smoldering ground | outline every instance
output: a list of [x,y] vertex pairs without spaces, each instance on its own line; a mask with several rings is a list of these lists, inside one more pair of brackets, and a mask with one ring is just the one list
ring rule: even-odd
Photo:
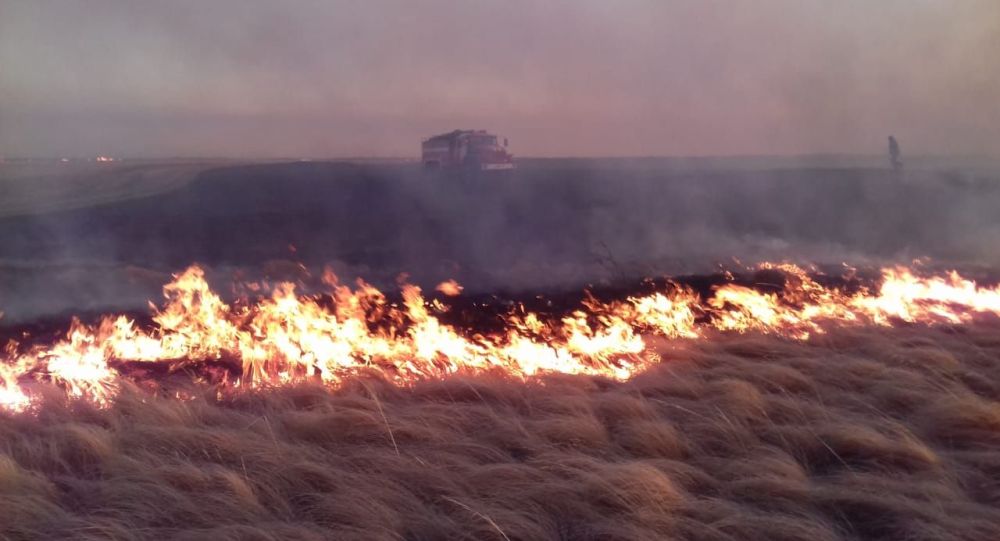
[[[583,288],[590,283],[637,280],[650,276],[699,273],[767,260],[879,266],[928,257],[940,265],[973,270],[995,267],[1000,239],[1000,189],[995,168],[943,165],[911,169],[902,180],[883,167],[816,162],[812,167],[780,160],[522,160],[519,170],[503,175],[468,176],[425,172],[415,165],[311,162],[211,166],[166,192],[147,197],[128,197],[83,208],[39,211],[29,205],[0,219],[0,297],[8,322],[71,310],[140,308],[174,272],[196,262],[212,269],[222,292],[233,278],[311,281],[328,264],[345,280],[361,277],[389,290],[402,272],[426,287],[454,277],[471,293],[499,291],[537,293]],[[9,180],[3,187],[30,202],[31,178]]]

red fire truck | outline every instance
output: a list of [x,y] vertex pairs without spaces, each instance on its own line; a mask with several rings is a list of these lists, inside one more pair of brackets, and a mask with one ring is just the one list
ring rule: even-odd
[[422,142],[422,162],[426,168],[437,169],[509,170],[515,168],[513,157],[507,150],[507,141],[505,137],[500,144],[499,137],[484,130],[456,130],[451,132],[431,137]]

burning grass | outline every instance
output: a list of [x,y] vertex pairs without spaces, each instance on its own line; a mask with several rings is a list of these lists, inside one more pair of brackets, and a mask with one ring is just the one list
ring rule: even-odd
[[[284,384],[316,379],[335,387],[368,371],[404,386],[426,379],[499,372],[520,379],[555,373],[593,375],[625,380],[659,363],[659,355],[648,343],[656,337],[674,340],[710,339],[721,333],[757,332],[800,341],[825,334],[830,326],[968,324],[979,318],[1000,316],[1000,286],[984,287],[955,273],[922,276],[905,267],[882,269],[880,279],[871,283],[843,276],[836,285],[820,283],[831,278],[810,274],[797,266],[764,264],[757,272],[771,275],[772,282],[738,282],[730,275],[702,292],[676,282],[667,282],[646,293],[602,300],[588,293],[578,305],[542,315],[517,303],[501,313],[474,303],[459,311],[437,299],[427,300],[418,286],[401,283],[401,301],[394,302],[379,290],[360,280],[354,288],[340,284],[331,273],[323,279],[331,293],[325,296],[298,295],[295,283],[244,285],[264,294],[227,303],[210,288],[200,267],[192,266],[164,286],[165,305],[153,307],[152,325],[142,326],[125,316],[105,316],[92,326],[74,320],[63,338],[52,341],[24,334],[9,342],[0,356],[0,408],[18,411],[32,408],[35,381],[55,382],[69,395],[105,405],[114,400],[124,376],[181,372],[220,383],[223,388]],[[461,291],[456,283],[445,283],[445,296],[452,298]],[[483,313],[493,319],[484,324]]]
[[188,385],[189,401],[154,395],[126,383],[108,408],[73,399],[46,383],[34,414],[5,414],[0,421],[0,535],[7,538],[158,539],[664,539],[992,539],[1000,527],[1000,328],[993,323],[962,326],[842,327],[803,342],[756,333],[650,344],[664,360],[627,382],[586,375],[550,375],[526,381],[500,373],[421,381],[404,389],[374,375],[348,379],[336,390],[309,383],[218,396],[210,386]]

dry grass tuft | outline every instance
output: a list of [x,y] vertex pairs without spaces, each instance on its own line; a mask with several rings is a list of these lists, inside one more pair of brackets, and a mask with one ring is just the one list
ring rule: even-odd
[[675,347],[662,365],[623,385],[589,378],[555,377],[525,383],[500,376],[452,379],[401,390],[375,378],[361,378],[336,392],[310,385],[248,393],[222,401],[207,397],[188,402],[152,397],[129,387],[115,406],[102,411],[52,395],[35,415],[0,418],[0,539],[157,539],[481,539],[508,540],[775,539],[779,540],[898,539],[984,540],[1000,538],[1000,347],[995,327],[981,326],[959,333],[943,329],[843,330],[803,344],[762,337],[728,337]]

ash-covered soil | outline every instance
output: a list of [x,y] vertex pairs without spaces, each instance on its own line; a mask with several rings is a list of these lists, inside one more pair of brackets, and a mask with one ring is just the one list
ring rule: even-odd
[[0,417],[0,537],[99,539],[602,539],[806,539],[813,541],[842,539],[981,540],[996,538],[1000,525],[1000,345],[995,323],[952,328],[840,329],[803,343],[758,336],[720,336],[710,340],[662,343],[663,364],[625,384],[582,377],[551,377],[525,382],[499,377],[457,378],[400,389],[376,380],[356,380],[340,391],[308,386],[260,391],[217,400],[209,389],[191,390],[198,398],[186,401],[129,391],[107,411],[64,402],[55,391],[36,415]]
[[1000,244],[1000,183],[996,171],[949,166],[909,170],[902,179],[883,169],[845,165],[649,159],[645,160],[521,160],[519,169],[508,174],[471,176],[429,174],[412,164],[303,162],[240,165],[195,164],[204,169],[195,179],[163,186],[141,180],[155,178],[156,164],[122,166],[127,173],[85,199],[78,188],[65,192],[91,204],[83,208],[50,207],[42,203],[59,184],[83,183],[89,193],[102,188],[92,175],[1,183],[3,197],[38,211],[0,217],[0,307],[9,322],[71,312],[141,308],[174,273],[195,262],[208,266],[218,283],[261,278],[308,281],[302,263],[314,278],[327,263],[345,280],[361,277],[388,291],[402,272],[424,287],[454,277],[472,293],[516,292],[527,293],[579,290],[585,286],[673,274],[713,273],[722,265],[778,260],[828,264],[877,265],[927,256],[965,271],[996,267]]

